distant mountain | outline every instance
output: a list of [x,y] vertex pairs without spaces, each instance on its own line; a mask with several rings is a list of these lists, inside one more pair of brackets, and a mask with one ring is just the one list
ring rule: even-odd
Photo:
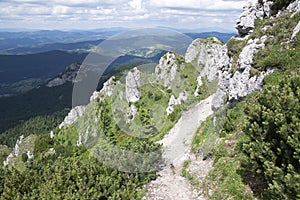
[[[54,50],[65,50],[88,49],[88,45],[98,45],[101,41],[121,32],[128,30],[124,28],[111,28],[109,29],[100,29],[84,31],[82,30],[62,31],[56,30],[25,31],[19,32],[10,32],[6,31],[2,32],[0,28],[0,54],[22,54],[35,53]],[[236,33],[206,32],[200,33],[189,30],[177,30],[180,32],[184,33],[194,39],[198,38],[217,37],[225,43]]]
[[224,43],[227,43],[228,40],[234,36],[238,34],[234,33],[228,33],[212,32],[205,32],[201,33],[184,33],[188,36],[194,39],[201,38],[205,39],[206,38],[211,37],[215,37],[219,39]]
[[19,47],[6,50],[1,53],[4,54],[13,55],[30,54],[38,53],[56,50],[67,51],[71,52],[86,53],[93,49],[94,48],[101,43],[104,39],[100,39],[98,40],[86,41],[70,43],[57,43],[43,44],[38,46],[30,47]]
[[[35,54],[21,55],[0,55],[0,95],[7,94],[13,94],[17,92],[12,87],[14,83],[21,82],[25,80],[30,80],[34,82],[38,80],[39,83],[42,80],[46,80],[57,75],[65,69],[69,64],[78,62],[81,63],[85,58],[88,54],[70,53],[63,51],[56,51],[52,51]],[[36,84],[32,86],[37,86]]]
[[0,32],[0,53],[5,54],[8,50],[12,49],[21,48],[30,48],[43,47],[41,46],[57,43],[74,43],[86,41],[94,41],[107,38],[125,30],[123,29],[98,29],[100,30],[82,31],[70,31],[48,30],[33,31],[13,32],[7,32],[9,31]]

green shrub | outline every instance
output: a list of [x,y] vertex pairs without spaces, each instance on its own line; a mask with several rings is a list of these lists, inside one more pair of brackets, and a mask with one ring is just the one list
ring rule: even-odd
[[252,166],[253,173],[258,174],[254,176],[258,178],[263,178],[264,182],[265,192],[262,194],[264,198],[279,199],[289,199],[300,198],[300,123],[300,76],[298,74],[282,79],[278,85],[270,85],[261,93],[257,97],[257,105],[249,105],[245,111],[249,119],[243,131],[249,136],[249,141],[243,145],[244,151],[249,158],[249,162],[246,168]]

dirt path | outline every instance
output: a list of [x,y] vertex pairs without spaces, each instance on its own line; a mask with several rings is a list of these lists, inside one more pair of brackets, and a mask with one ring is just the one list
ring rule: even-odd
[[[193,190],[188,180],[181,176],[180,174],[183,163],[185,160],[190,159],[194,161],[199,163],[194,156],[190,154],[190,145],[192,141],[193,136],[200,125],[207,117],[213,114],[212,107],[212,102],[213,96],[210,96],[193,107],[189,110],[183,113],[182,117],[163,139],[159,142],[164,146],[164,152],[163,156],[167,162],[167,167],[159,172],[159,177],[155,180],[151,182],[147,185],[148,192],[144,198],[146,200],[179,200],[202,199],[201,197],[196,197],[197,195]],[[209,165],[207,166],[199,166],[200,174],[202,169],[205,174],[209,171],[207,169],[210,165],[210,163],[201,163],[204,165]],[[174,166],[174,168],[170,167],[171,162]]]

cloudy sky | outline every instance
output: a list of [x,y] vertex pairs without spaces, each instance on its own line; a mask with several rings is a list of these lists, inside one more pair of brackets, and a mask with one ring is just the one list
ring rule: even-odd
[[0,0],[0,28],[22,28],[45,29],[89,29],[109,27],[127,27],[134,28],[161,27],[159,26],[185,29],[192,29],[200,31],[214,30],[221,31],[234,31],[235,20],[240,15],[246,0]]

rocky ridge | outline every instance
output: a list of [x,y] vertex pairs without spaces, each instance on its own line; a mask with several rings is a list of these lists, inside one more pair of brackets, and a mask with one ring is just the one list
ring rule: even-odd
[[76,79],[77,73],[81,65],[78,63],[74,63],[68,66],[67,65],[65,72],[63,72],[57,77],[49,81],[46,85],[48,87],[54,87],[62,85],[67,82],[71,82],[74,83]]

